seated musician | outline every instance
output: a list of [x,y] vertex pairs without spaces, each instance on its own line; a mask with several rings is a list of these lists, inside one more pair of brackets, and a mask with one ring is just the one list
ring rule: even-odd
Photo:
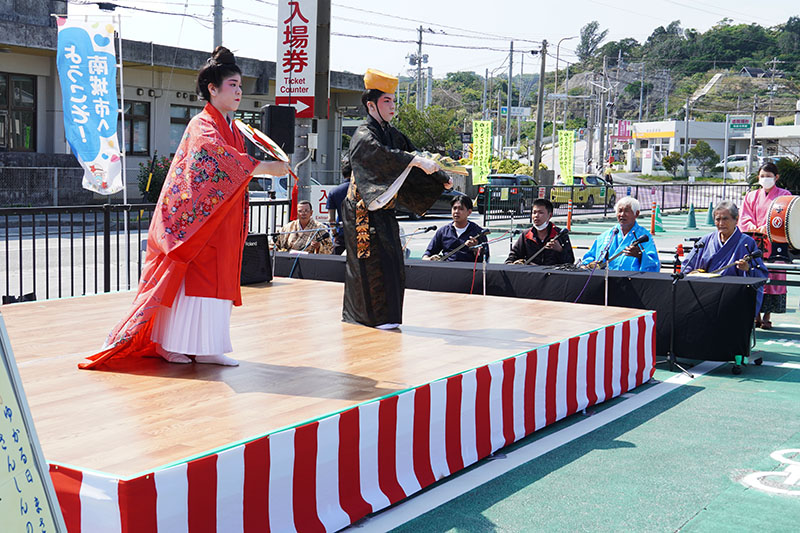
[[486,235],[479,235],[484,231],[481,227],[468,219],[472,212],[473,206],[472,200],[467,195],[457,195],[451,201],[451,215],[454,223],[445,225],[438,229],[423,255],[422,260],[436,260],[440,254],[445,256],[463,244],[463,247],[445,259],[447,261],[459,261],[474,262],[479,254],[485,254],[484,259],[488,262],[489,253],[487,245],[474,248],[480,243],[487,243]]
[[[583,257],[581,263],[586,268],[592,268],[603,265],[609,259],[608,268],[612,270],[631,271],[656,272],[660,271],[660,263],[653,236],[636,222],[640,212],[640,205],[638,200],[629,196],[620,199],[616,204],[615,211],[619,224],[597,237],[589,251]],[[636,240],[646,236],[647,240],[638,244],[633,244]]]
[[276,246],[279,251],[303,251],[308,253],[331,254],[333,247],[329,231],[327,227],[312,218],[313,209],[309,201],[300,201],[297,208],[298,218],[282,227],[276,241]]
[[550,222],[553,212],[553,205],[548,199],[539,198],[533,201],[532,212],[533,226],[516,240],[505,262],[506,264],[517,263],[525,263],[532,258],[534,259],[527,264],[548,265],[574,264],[575,260],[572,246],[567,233],[556,239],[562,230]]
[[714,221],[717,231],[704,236],[697,242],[691,252],[683,263],[682,270],[685,274],[700,272],[712,272],[726,266],[719,274],[725,276],[767,277],[768,272],[760,258],[754,258],[749,261],[744,258],[758,249],[755,240],[738,229],[739,209],[733,202],[727,200],[722,202],[713,211]]

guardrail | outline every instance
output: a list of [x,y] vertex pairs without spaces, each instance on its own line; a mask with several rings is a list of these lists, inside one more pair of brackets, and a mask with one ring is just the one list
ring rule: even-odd
[[[0,263],[5,267],[0,281],[3,292],[3,303],[65,297],[131,289],[137,285],[143,264],[146,238],[155,204],[107,204],[99,205],[63,207],[0,208],[0,237],[4,238],[0,250]],[[267,200],[250,202],[250,233],[272,233],[289,219],[289,200]]]

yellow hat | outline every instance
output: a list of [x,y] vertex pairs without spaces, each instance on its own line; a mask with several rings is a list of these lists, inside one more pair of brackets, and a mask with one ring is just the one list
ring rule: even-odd
[[369,68],[364,75],[364,84],[366,90],[374,89],[379,90],[384,93],[394,94],[397,89],[399,81],[396,77],[390,75],[375,69]]

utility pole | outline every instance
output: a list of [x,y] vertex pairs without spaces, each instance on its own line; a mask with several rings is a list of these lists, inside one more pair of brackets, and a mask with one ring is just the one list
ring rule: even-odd
[[565,84],[565,91],[564,112],[563,127],[566,131],[566,126],[568,110],[569,94],[569,64],[567,61],[566,68],[566,72],[564,86]]
[[640,95],[638,115],[638,121],[641,122],[642,120],[642,112],[644,96],[644,79],[645,63],[643,59],[641,66],[640,90]]
[[416,61],[417,63],[417,81],[416,106],[418,111],[421,111],[423,108],[423,102],[421,98],[422,90],[421,82],[422,70],[421,66],[422,64],[422,36],[423,28],[421,25],[418,29],[418,48]]
[[223,12],[222,0],[214,0],[213,15],[213,35],[214,49],[222,44],[222,10]]
[[510,126],[512,102],[513,84],[513,40],[510,44],[509,60],[508,81],[507,104],[506,129],[505,134],[505,146],[510,146]]
[[428,67],[427,70],[426,84],[426,88],[425,107],[428,107],[432,102],[432,85],[433,81],[432,76],[432,67]]
[[599,143],[599,147],[598,158],[602,168],[604,167],[605,151],[605,137],[606,115],[606,97],[607,89],[606,91],[607,77],[607,56],[604,56],[603,61],[603,89],[601,93],[600,108],[600,120]]
[[[493,138],[498,140],[498,143],[500,143],[501,135],[500,137],[501,117],[501,89],[498,83],[497,98],[497,107],[496,111],[497,123],[497,130]],[[497,150],[497,156],[501,158],[502,150],[502,145]]]
[[482,114],[482,120],[487,120],[487,110],[486,106],[487,98],[487,88],[489,72],[487,67],[485,71],[485,75],[483,87],[483,91],[481,104]]
[[[585,171],[591,173],[592,169],[590,163],[593,158],[593,148],[595,119],[595,106],[594,91],[595,87],[593,83],[590,84],[591,90],[591,96],[589,102],[589,111],[587,119],[587,136],[586,140],[587,144],[585,159]],[[592,83],[594,80],[594,73],[592,73]]]
[[539,84],[537,99],[537,114],[534,158],[533,173],[537,183],[541,183],[539,176],[539,168],[541,160],[542,150],[543,111],[544,101],[544,87],[546,60],[547,41],[543,40],[540,53],[541,57],[541,62]]
[[758,108],[758,99],[757,94],[754,98],[751,121],[750,144],[749,145],[748,156],[746,168],[746,176],[749,180],[752,170],[752,165],[754,145],[755,139],[756,117],[756,112]]
[[688,163],[689,139],[689,119],[690,97],[687,97],[685,109],[684,140],[685,143],[683,153],[685,157],[684,160],[684,177],[688,179]]
[[663,119],[666,120],[668,116],[669,95],[670,89],[670,82],[671,82],[669,69],[665,69],[664,71],[666,79],[664,97],[664,114]]
[[770,117],[772,116],[772,103],[773,97],[775,90],[774,81],[777,63],[785,63],[785,61],[781,61],[777,60],[777,57],[773,57],[773,60],[767,62],[767,65],[772,64],[771,73],[770,92],[768,112]]
[[[518,107],[522,108],[523,102],[523,88],[528,89],[529,87],[525,83],[523,74],[524,72],[524,52],[521,57],[520,82],[520,87],[518,95]],[[517,143],[521,146],[521,118],[519,115],[517,118]]]

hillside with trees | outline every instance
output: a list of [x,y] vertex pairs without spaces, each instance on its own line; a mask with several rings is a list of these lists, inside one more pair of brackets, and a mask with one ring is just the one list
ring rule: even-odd
[[[770,28],[755,24],[736,24],[726,18],[704,32],[684,27],[679,20],[656,28],[644,42],[629,38],[606,42],[607,31],[594,20],[583,26],[575,51],[580,61],[569,65],[569,80],[563,56],[558,74],[559,87],[554,87],[554,59],[548,57],[548,72],[545,79],[546,94],[567,92],[573,97],[566,109],[567,128],[575,128],[587,125],[591,109],[587,96],[597,95],[596,84],[606,84],[615,105],[615,118],[638,119],[641,110],[642,120],[683,119],[687,98],[693,98],[718,73],[713,87],[690,105],[690,118],[702,121],[723,121],[725,113],[750,111],[757,97],[759,114],[771,114],[777,124],[792,123],[796,101],[800,96],[800,17],[792,17],[784,23]],[[416,111],[416,81],[411,77],[402,78],[398,94],[400,108],[398,120],[421,149],[454,154],[461,146],[458,131],[470,131],[472,119],[496,119],[498,105],[507,105],[508,85],[504,70],[488,77],[475,72],[454,72],[433,81],[431,104],[422,112]],[[512,105],[531,106],[534,118],[538,86],[538,74],[514,75]],[[537,128],[533,121],[512,121],[511,143],[525,151]],[[546,100],[543,129],[546,138],[552,130],[553,101]],[[538,56],[525,62],[525,71],[538,71]],[[557,118],[560,128],[564,117],[564,104],[559,102]],[[498,133],[505,134],[504,119]]]

